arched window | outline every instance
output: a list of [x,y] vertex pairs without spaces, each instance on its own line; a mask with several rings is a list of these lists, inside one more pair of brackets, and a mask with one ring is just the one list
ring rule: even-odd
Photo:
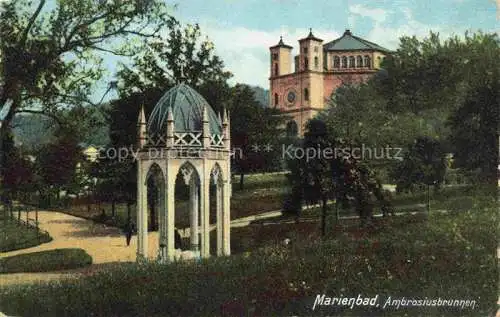
[[340,59],[337,55],[336,57],[335,55],[333,63],[334,64],[334,68],[340,68]]
[[356,67],[361,68],[359,67],[363,67],[363,60],[362,56],[357,56],[356,65]]
[[365,55],[364,58],[364,67],[367,67],[371,68],[371,58],[367,55]]
[[347,68],[348,66],[348,60],[346,56],[343,56],[342,59],[342,68]]
[[277,106],[278,106],[279,100],[278,94],[276,92],[274,95],[274,105]]
[[298,134],[298,127],[296,122],[292,120],[287,123],[286,129],[286,133],[288,137],[296,137]]
[[308,88],[304,88],[304,100],[308,101],[309,99],[309,92]]
[[319,67],[319,60],[317,56],[315,56],[314,59],[314,63],[315,69],[318,69]]
[[304,59],[304,69],[307,70],[309,69],[308,64],[308,59],[306,56]]
[[349,68],[355,68],[355,58],[354,56],[350,56],[349,59]]
[[278,76],[279,74],[279,68],[278,64],[275,64],[275,69],[274,70],[275,76]]

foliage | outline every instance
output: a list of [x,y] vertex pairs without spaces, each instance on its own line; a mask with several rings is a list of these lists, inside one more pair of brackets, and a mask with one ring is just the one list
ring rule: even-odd
[[0,273],[38,272],[45,272],[78,268],[87,266],[92,264],[92,258],[82,249],[72,248],[74,249],[57,249],[23,254],[7,257],[0,259]]
[[41,149],[37,156],[36,166],[38,175],[40,175],[43,184],[41,189],[46,188],[52,188],[58,192],[63,189],[69,189],[76,179],[77,163],[83,161],[83,155],[75,137],[67,132],[63,132],[63,134],[57,141],[46,146]]
[[499,162],[498,157],[498,138],[500,123],[500,76],[494,83],[476,88],[468,94],[465,101],[455,113],[451,117],[449,122],[453,133],[450,137],[454,150],[454,167],[464,168],[468,170],[480,169],[482,181],[491,184],[493,189],[497,188],[498,174],[497,167]]
[[[224,65],[220,57],[214,54],[214,44],[208,40],[201,40],[201,31],[198,24],[183,27],[179,21],[172,17],[166,23],[166,36],[145,41],[141,48],[144,53],[135,56],[132,67],[123,64],[118,74],[120,81],[119,87],[120,95],[126,97],[137,93],[146,94],[150,91],[157,91],[164,92],[182,80],[203,95],[216,112],[221,110],[227,93],[227,80],[233,75],[224,69]],[[145,106],[154,106],[151,102]]]
[[402,162],[397,165],[394,174],[397,184],[397,191],[406,191],[411,189],[416,185],[431,185],[440,186],[444,179],[446,169],[445,154],[439,141],[424,137],[416,139],[414,143],[410,145],[408,150]]
[[18,196],[26,193],[33,192],[35,189],[36,178],[33,171],[33,163],[22,154],[21,150],[15,147],[14,140],[10,134],[5,134],[3,142],[5,151],[0,154],[4,163],[3,168],[5,169],[1,173],[4,177],[4,186],[5,191],[4,194],[8,195],[12,199],[18,198]]
[[326,232],[326,219],[328,208],[328,200],[335,199],[336,203],[344,205],[353,204],[360,217],[362,226],[372,219],[374,204],[372,199],[376,199],[382,203],[384,214],[391,212],[391,207],[387,197],[383,192],[381,183],[365,164],[358,159],[352,150],[348,147],[349,141],[336,138],[324,122],[318,119],[313,119],[306,124],[306,132],[302,144],[292,152],[292,156],[288,161],[291,172],[289,178],[291,189],[291,197],[286,201],[285,210],[299,214],[301,209],[301,202],[312,204],[321,203],[322,207],[321,220],[321,231],[324,236]]
[[[438,215],[428,219],[413,216],[388,218],[383,228],[368,236],[347,230],[333,239],[322,240],[296,239],[290,246],[272,245],[238,256],[214,258],[198,263],[174,263],[167,266],[152,264],[121,264],[91,276],[84,277],[76,281],[71,280],[36,285],[12,287],[0,291],[4,312],[11,315],[64,316],[82,316],[92,313],[98,316],[118,315],[123,316],[146,315],[150,316],[179,315],[183,316],[206,315],[273,315],[277,313],[288,315],[311,315],[311,308],[319,289],[326,294],[341,294],[355,297],[360,294],[373,297],[378,294],[381,307],[389,296],[393,297],[469,299],[476,301],[476,308],[426,307],[404,310],[408,316],[467,316],[488,315],[495,311],[497,298],[497,280],[495,229],[497,216],[493,205],[483,206],[454,216]],[[316,312],[320,315],[358,316],[367,315],[401,316],[401,310],[363,307],[345,308],[325,307]],[[127,290],[120,293],[117,289]]]
[[256,99],[253,89],[248,85],[238,84],[231,88],[230,95],[227,108],[230,112],[231,124],[231,146],[235,149],[234,168],[240,175],[240,189],[242,189],[243,183],[243,175],[253,172],[266,172],[280,170],[282,162],[280,158],[282,128],[284,121],[283,117],[278,116],[279,112],[272,108],[262,107]]

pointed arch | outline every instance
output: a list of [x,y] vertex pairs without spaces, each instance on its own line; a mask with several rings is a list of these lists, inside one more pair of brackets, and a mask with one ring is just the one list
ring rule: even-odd
[[180,173],[183,177],[185,184],[185,185],[189,185],[194,179],[194,181],[198,181],[201,179],[200,174],[196,167],[189,161],[184,161],[180,166],[176,174]]
[[145,179],[146,184],[151,177],[155,177],[155,182],[158,178],[159,176],[163,181],[164,183],[165,179],[165,175],[162,168],[155,162],[153,162],[149,167]]
[[224,178],[222,169],[218,163],[215,163],[210,173],[210,178],[211,183],[215,185],[221,182]]

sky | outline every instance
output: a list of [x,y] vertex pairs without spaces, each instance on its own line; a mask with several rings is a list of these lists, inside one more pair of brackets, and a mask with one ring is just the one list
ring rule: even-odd
[[[422,38],[428,35],[430,30],[437,32],[444,38],[454,35],[463,35],[466,30],[492,32],[500,32],[500,0],[375,0],[371,1],[349,0],[180,0],[174,1],[168,0],[168,4],[177,3],[176,9],[172,9],[172,14],[184,24],[198,23],[204,36],[214,42],[217,55],[221,57],[226,67],[234,76],[231,80],[231,84],[242,83],[269,88],[269,47],[276,44],[282,35],[286,44],[294,46],[293,55],[297,54],[298,39],[306,37],[311,27],[315,36],[323,39],[325,43],[341,36],[346,29],[350,29],[352,33],[389,49],[397,49],[400,36],[415,36]],[[106,58],[110,71],[114,69],[114,58]]]

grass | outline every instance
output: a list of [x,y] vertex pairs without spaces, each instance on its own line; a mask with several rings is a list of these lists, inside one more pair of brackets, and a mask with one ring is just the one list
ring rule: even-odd
[[83,249],[71,248],[66,249],[58,249],[24,254],[7,257],[0,259],[0,273],[36,272],[45,272],[70,269],[79,268],[91,265],[92,263],[92,258]]
[[[232,230],[233,237],[246,237],[248,246],[241,249],[243,253],[229,257],[212,258],[200,263],[175,263],[165,266],[150,263],[141,265],[123,264],[75,281],[71,280],[5,288],[0,291],[3,312],[10,315],[35,316],[238,316],[246,315],[269,316],[280,315],[380,316],[484,316],[492,314],[496,310],[498,273],[496,256],[497,240],[497,201],[474,195],[475,202],[471,210],[456,213],[390,217],[377,222],[376,228],[369,232],[359,230],[356,222],[347,222],[334,228],[325,239],[318,238],[317,223],[286,224],[271,226],[254,226]],[[437,307],[386,308],[368,307],[350,309],[333,306],[320,308],[313,312],[311,308],[317,293],[332,296],[379,296],[379,302],[382,306],[387,298],[467,299],[476,301],[475,308]],[[292,238],[292,244],[285,246],[279,243],[285,237]]]
[[9,217],[3,218],[3,212],[0,212],[2,216],[0,216],[0,252],[6,252],[36,246],[43,243],[50,242],[52,239],[50,235],[33,227],[18,223],[16,220]]

